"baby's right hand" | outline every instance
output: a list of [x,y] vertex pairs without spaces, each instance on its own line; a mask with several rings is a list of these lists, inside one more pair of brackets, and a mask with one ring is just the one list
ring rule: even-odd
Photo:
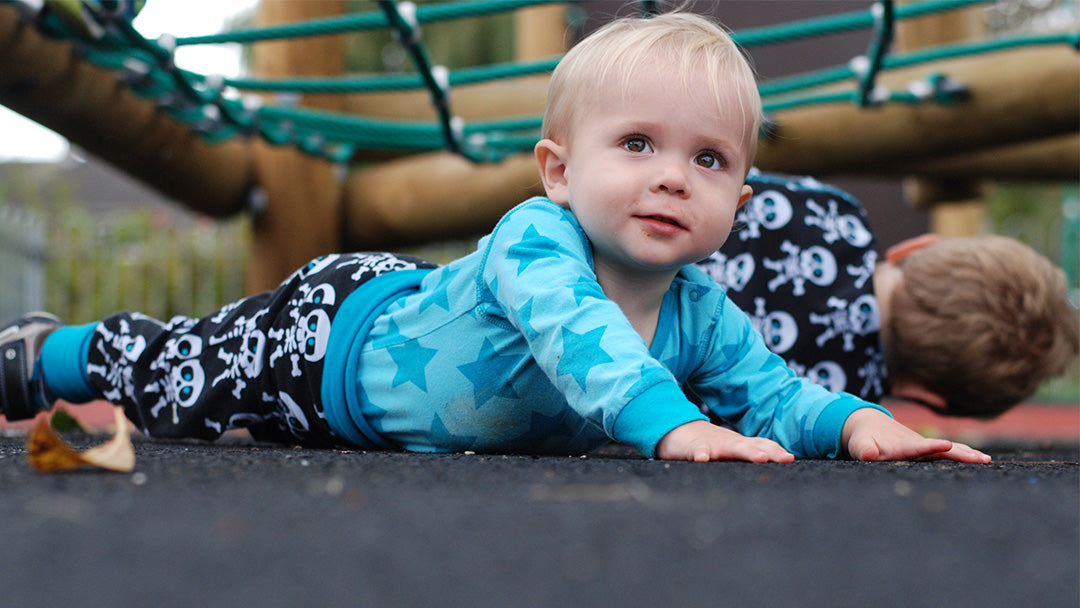
[[678,426],[667,434],[658,442],[655,452],[658,458],[668,460],[689,460],[699,462],[706,462],[712,460],[742,460],[754,462],[792,462],[795,457],[776,442],[764,438],[744,436],[732,430],[715,425],[703,420],[697,420]]

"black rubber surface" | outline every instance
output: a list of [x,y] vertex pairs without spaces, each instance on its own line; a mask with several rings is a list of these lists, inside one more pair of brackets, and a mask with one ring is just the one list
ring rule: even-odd
[[[235,444],[138,442],[135,474],[92,472],[40,475],[29,469],[21,437],[0,438],[0,606],[655,606],[955,606],[1076,607],[1080,602],[1080,449],[1077,445],[984,446],[995,458],[993,465],[803,461],[788,465],[666,463],[642,459],[617,447],[586,458],[338,452]],[[75,436],[68,439],[83,448],[101,439]]]

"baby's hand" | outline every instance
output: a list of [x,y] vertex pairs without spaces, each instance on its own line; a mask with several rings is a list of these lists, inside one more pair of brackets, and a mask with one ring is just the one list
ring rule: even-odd
[[657,445],[656,457],[667,460],[689,460],[699,462],[706,462],[712,460],[743,460],[755,462],[793,462],[794,456],[772,440],[755,437],[746,437],[732,430],[715,425],[703,420],[698,420],[678,426],[663,437]]
[[929,460],[944,459],[972,463],[987,463],[991,461],[990,456],[966,445],[942,439],[929,439],[922,436],[878,410],[871,408],[863,408],[856,411],[849,416],[842,429],[842,442],[853,459],[868,461],[904,460]]

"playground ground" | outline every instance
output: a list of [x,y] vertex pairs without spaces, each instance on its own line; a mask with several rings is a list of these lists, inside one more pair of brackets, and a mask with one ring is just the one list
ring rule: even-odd
[[[0,440],[0,588],[7,606],[647,606],[692,604],[730,606],[1078,606],[1080,594],[1080,427],[1059,415],[1056,433],[983,434],[978,443],[995,457],[992,465],[802,461],[787,465],[674,463],[646,460],[618,447],[585,458],[371,453],[252,445],[237,435],[217,444],[136,440],[137,465],[132,475],[89,471],[44,476],[30,470],[19,429],[9,429]],[[74,434],[68,439],[81,448],[101,441],[102,437]]]

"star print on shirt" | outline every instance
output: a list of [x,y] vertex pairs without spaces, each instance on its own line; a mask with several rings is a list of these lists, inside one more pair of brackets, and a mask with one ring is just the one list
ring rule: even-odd
[[373,339],[371,343],[373,349],[385,348],[390,344],[401,343],[407,340],[407,337],[400,333],[400,330],[393,318],[390,318],[388,322],[388,329],[384,335]]
[[595,279],[584,277],[580,277],[577,282],[570,286],[574,294],[576,304],[580,305],[586,297],[590,297],[599,298],[603,297],[603,293]]
[[654,385],[669,378],[664,374],[655,368],[651,369],[642,363],[638,372],[639,377],[637,381],[624,393],[623,397],[627,399],[632,399]]
[[531,324],[532,319],[534,298],[529,298],[516,312],[521,324],[521,329],[527,340],[534,340],[539,336],[539,332],[534,329]]
[[[473,385],[475,406],[477,410],[495,396],[515,399],[520,397],[504,376],[496,371],[505,369],[516,360],[520,358],[512,355],[498,355],[490,340],[485,337],[476,361],[457,367]],[[505,366],[501,361],[506,361]]]
[[681,345],[667,358],[662,360],[663,365],[675,375],[684,374],[692,370],[683,368],[688,367],[700,351],[701,345],[694,337],[687,332],[687,328],[681,328],[680,333]]
[[517,273],[518,277],[534,262],[541,259],[559,256],[558,252],[559,242],[539,234],[534,225],[530,225],[524,233],[521,241],[510,246],[507,251],[507,260],[518,260],[519,264]]
[[444,277],[440,282],[442,287],[434,291],[425,298],[419,305],[419,311],[422,313],[433,305],[437,305],[445,310],[449,311],[448,290],[448,286],[461,269],[443,269]]
[[585,390],[588,373],[596,366],[614,361],[600,346],[601,337],[608,326],[604,325],[589,331],[583,334],[579,334],[565,327],[562,328],[563,352],[557,367],[557,375],[571,375],[581,388]]
[[397,387],[408,382],[412,383],[425,393],[427,392],[425,368],[438,352],[436,349],[426,348],[414,343],[407,343],[388,347],[386,350],[397,366],[397,370],[392,383],[392,387]]

